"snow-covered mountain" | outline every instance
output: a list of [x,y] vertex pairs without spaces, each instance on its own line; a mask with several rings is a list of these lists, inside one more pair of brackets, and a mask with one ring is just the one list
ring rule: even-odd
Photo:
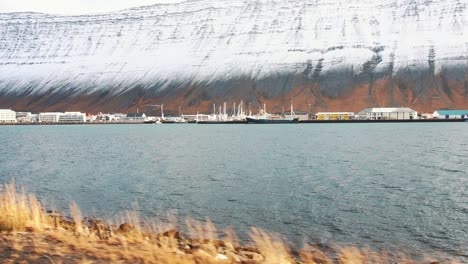
[[[182,104],[194,105],[217,98],[244,97],[272,99],[288,95],[294,90],[298,90],[299,97],[311,97],[312,103],[326,107],[333,98],[354,96],[352,90],[364,85],[373,101],[368,104],[380,104],[373,86],[380,80],[387,80],[384,89],[390,89],[394,98],[385,104],[398,104],[406,96],[413,96],[406,103],[416,102],[417,97],[427,89],[429,97],[444,97],[449,106],[460,104],[452,94],[468,96],[468,2],[461,0],[314,0],[309,1],[287,0],[189,0],[176,4],[161,4],[96,15],[64,16],[33,13],[0,13],[0,94],[4,99],[2,104],[29,97],[44,97],[71,98],[100,94],[108,99],[130,94],[132,98],[115,108],[130,106],[140,97],[183,101]],[[411,95],[401,95],[408,90],[412,90]],[[306,86],[308,95],[301,92]],[[393,89],[401,90],[397,95]]]

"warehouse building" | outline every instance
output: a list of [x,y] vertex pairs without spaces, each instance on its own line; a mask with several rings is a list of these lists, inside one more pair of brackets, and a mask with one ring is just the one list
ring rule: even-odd
[[354,112],[319,112],[315,114],[315,119],[318,120],[349,120],[354,119],[355,115]]
[[285,115],[286,118],[296,118],[301,121],[308,120],[309,118],[309,114],[306,112],[295,111],[293,112],[286,112]]
[[433,118],[440,119],[464,119],[468,118],[468,110],[437,110],[432,114]]
[[383,108],[367,108],[358,113],[359,119],[372,120],[401,120],[418,119],[418,112],[410,108],[402,107],[398,108],[388,107]]
[[16,121],[16,112],[10,109],[0,109],[0,123],[15,123]]

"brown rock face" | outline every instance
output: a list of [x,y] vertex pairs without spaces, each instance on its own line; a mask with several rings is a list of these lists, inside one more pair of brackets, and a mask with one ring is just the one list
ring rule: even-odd
[[107,112],[135,112],[137,108],[142,112],[152,115],[160,115],[160,110],[149,105],[164,104],[165,115],[178,115],[180,109],[183,114],[211,113],[213,104],[220,105],[226,101],[230,112],[233,105],[243,100],[246,111],[250,107],[253,113],[257,112],[260,106],[266,103],[268,112],[281,112],[284,108],[287,112],[292,101],[295,111],[313,112],[324,111],[350,111],[357,112],[368,107],[380,107],[401,106],[410,107],[420,112],[432,112],[437,109],[468,109],[468,67],[459,67],[451,69],[443,69],[437,74],[431,74],[428,69],[416,70],[400,70],[397,74],[385,73],[366,73],[356,74],[349,71],[345,71],[316,75],[305,72],[297,75],[279,75],[256,80],[249,78],[241,78],[215,81],[210,83],[181,84],[161,90],[156,86],[149,89],[134,88],[123,93],[116,95],[109,91],[90,94],[64,94],[57,90],[40,94],[0,94],[0,108],[11,108],[17,111],[81,111],[90,113]]

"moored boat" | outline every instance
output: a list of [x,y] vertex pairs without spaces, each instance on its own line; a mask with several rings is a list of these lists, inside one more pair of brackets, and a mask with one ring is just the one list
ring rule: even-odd
[[[247,123],[252,124],[278,124],[293,123],[297,123],[299,122],[299,118],[293,116],[291,117],[286,117],[281,115],[275,114],[271,114],[266,112],[266,106],[264,105],[263,109],[260,109],[259,115],[249,116],[246,117]],[[292,109],[292,105],[291,108],[291,113],[294,113]]]
[[200,124],[245,124],[248,122],[245,120],[234,120],[220,121],[214,120],[212,121],[198,121],[195,123]]
[[250,117],[246,117],[247,121],[247,123],[252,124],[275,124],[294,123],[298,123],[300,119],[296,118],[289,118],[278,116],[270,115],[272,116],[266,116]]

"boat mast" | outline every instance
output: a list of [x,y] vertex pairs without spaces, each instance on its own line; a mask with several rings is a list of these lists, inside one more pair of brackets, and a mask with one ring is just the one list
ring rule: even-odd
[[242,117],[243,115],[243,101],[241,100],[239,107],[239,112]]
[[226,106],[227,106],[226,102],[224,102],[223,107],[223,118],[222,116],[223,120],[226,119],[227,114],[226,110],[227,112]]
[[233,112],[232,116],[233,118],[237,115],[236,112],[237,112],[236,109],[236,104],[234,101],[233,108],[233,110],[232,114]]

